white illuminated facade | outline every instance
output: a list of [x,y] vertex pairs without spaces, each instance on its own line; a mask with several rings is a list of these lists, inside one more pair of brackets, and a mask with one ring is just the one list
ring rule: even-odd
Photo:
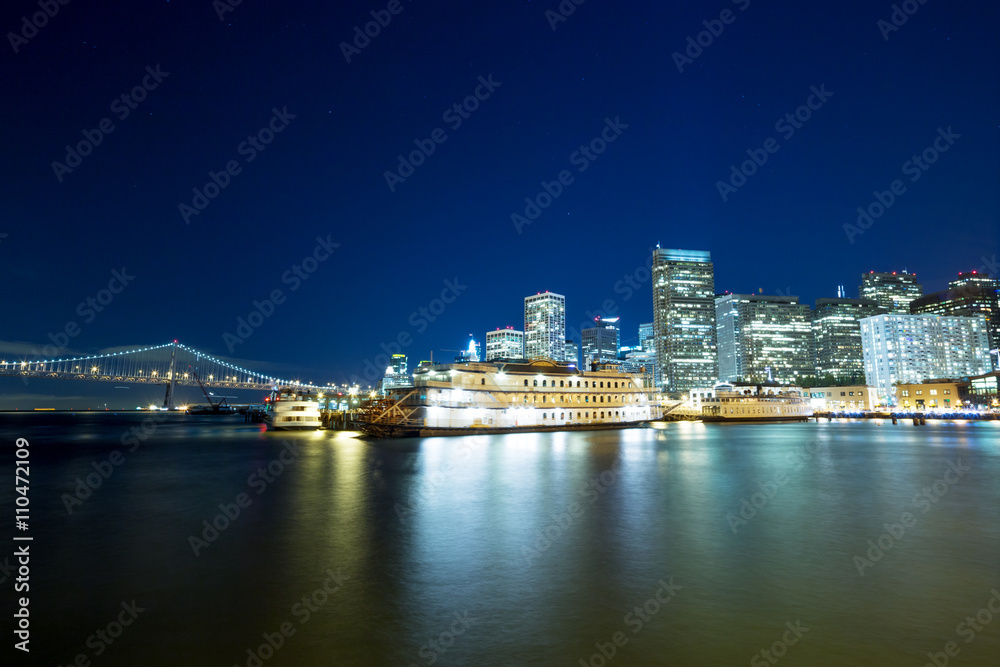
[[524,298],[524,333],[525,359],[547,359],[555,361],[563,361],[565,356],[566,309],[564,296],[550,292],[545,292]]
[[[584,429],[613,427],[634,424],[652,419],[655,415],[642,380],[627,373],[609,370],[586,372],[564,364],[546,361],[537,361],[530,363],[484,363],[446,364],[418,369],[414,374],[414,389],[396,391],[398,419],[388,412],[382,420],[385,428],[414,429],[421,431],[486,428],[509,429]],[[367,429],[377,433],[382,423],[375,422]]]
[[896,400],[894,384],[919,383],[927,379],[967,377],[986,373],[990,366],[986,318],[921,315],[882,314],[860,320],[866,383],[876,389],[881,404],[891,404]]
[[497,359],[524,359],[524,332],[508,328],[486,332],[486,361],[491,361]]

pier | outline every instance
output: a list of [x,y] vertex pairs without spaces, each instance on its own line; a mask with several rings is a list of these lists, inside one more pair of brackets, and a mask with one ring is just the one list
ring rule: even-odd
[[916,425],[925,425],[927,420],[938,421],[952,421],[956,420],[979,421],[1000,421],[1000,413],[992,412],[894,412],[876,411],[866,411],[864,412],[818,412],[813,415],[817,422],[824,420],[829,421],[835,419],[868,420],[872,419],[881,420],[891,420],[892,424],[911,421]]

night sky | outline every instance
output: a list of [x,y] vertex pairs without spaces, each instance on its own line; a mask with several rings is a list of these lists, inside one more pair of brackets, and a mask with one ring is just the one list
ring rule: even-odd
[[[546,289],[567,295],[569,335],[601,311],[622,316],[623,344],[635,343],[638,323],[652,320],[649,250],[656,245],[712,251],[717,290],[833,298],[840,283],[855,298],[861,272],[909,269],[933,292],[962,270],[988,270],[997,262],[1000,195],[997,2],[908,1],[895,17],[891,2],[581,2],[280,2],[274,1],[68,2],[36,30],[22,21],[40,11],[37,1],[11,0],[0,12],[3,150],[0,162],[0,264],[6,288],[0,318],[0,353],[17,357],[74,321],[81,327],[62,355],[176,340],[264,371],[289,369],[317,381],[362,379],[368,361],[402,337],[412,364],[429,356],[449,361],[472,334],[507,325],[523,328],[523,297]],[[242,343],[225,337],[276,289],[285,299]],[[133,278],[99,314],[77,309],[123,271]],[[858,210],[879,200],[893,202],[866,228],[855,228]],[[431,321],[419,314],[444,292],[451,302]],[[546,207],[525,210],[527,197]]]

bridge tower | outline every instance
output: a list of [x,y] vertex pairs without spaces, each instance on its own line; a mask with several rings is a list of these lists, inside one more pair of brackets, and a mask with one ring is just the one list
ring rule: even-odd
[[168,375],[169,373],[169,381],[166,387],[166,392],[163,407],[169,409],[174,409],[174,394],[176,378],[176,341],[173,341],[171,359]]

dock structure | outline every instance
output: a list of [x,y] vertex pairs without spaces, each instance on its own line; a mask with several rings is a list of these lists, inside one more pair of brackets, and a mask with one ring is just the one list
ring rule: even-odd
[[983,421],[1000,421],[1000,413],[994,412],[981,412],[975,411],[969,412],[901,411],[897,412],[882,411],[842,412],[828,411],[813,414],[817,421],[839,419],[865,420],[870,419],[891,420],[894,425],[901,421],[913,420],[915,425],[925,425],[928,419],[933,421],[956,420]]

